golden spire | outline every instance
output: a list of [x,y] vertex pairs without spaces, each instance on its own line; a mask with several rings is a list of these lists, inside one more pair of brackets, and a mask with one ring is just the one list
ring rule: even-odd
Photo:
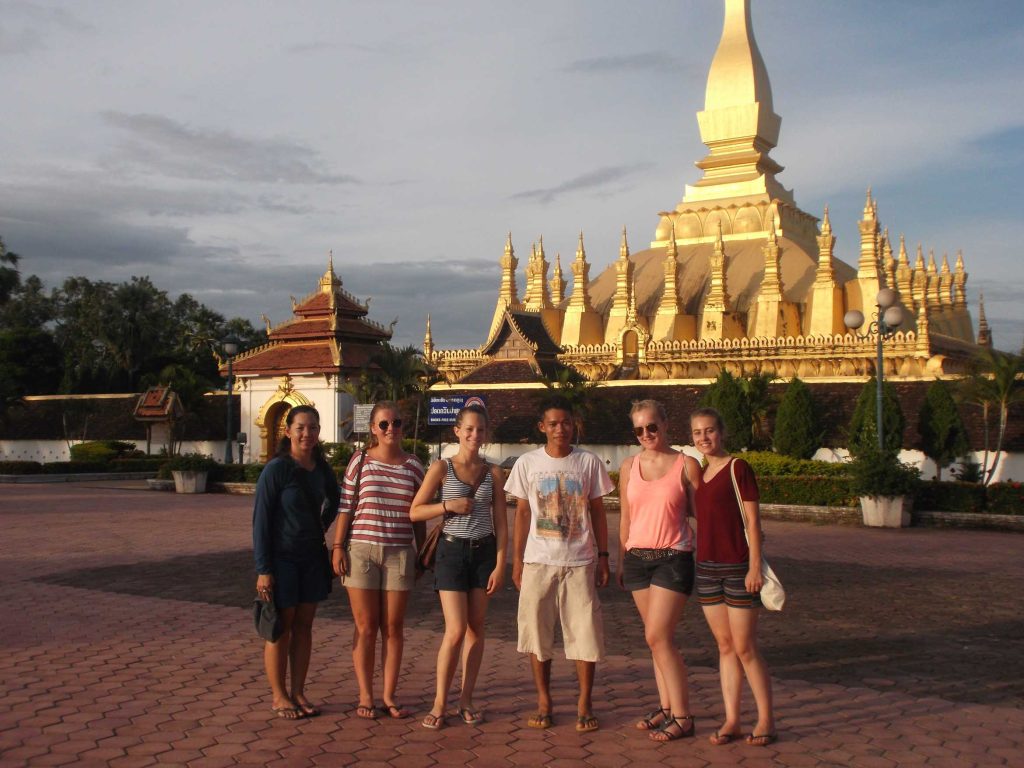
[[628,260],[630,253],[627,238],[627,231],[625,226],[623,226],[620,247],[620,259],[624,260]]
[[428,313],[426,317],[426,327],[423,346],[424,359],[428,362],[432,362],[434,345],[432,335],[430,314]]
[[560,264],[560,253],[556,253],[556,261],[553,272],[553,277],[550,283],[550,287],[553,300],[556,304],[560,304],[564,300],[566,283],[562,276],[562,270]]
[[819,248],[819,253],[816,282],[830,282],[834,279],[833,260],[834,245],[836,240],[832,233],[828,206],[825,205],[820,235],[816,237]]
[[977,344],[982,347],[992,348],[993,344],[991,330],[988,324],[984,307],[984,301],[983,292],[979,296],[979,318],[978,325]]
[[962,252],[958,250],[954,269],[953,284],[953,298],[954,306],[958,308],[966,308],[966,283],[968,275],[965,270]]
[[882,263],[887,287],[894,288],[896,283],[895,274],[896,265],[887,226],[881,236],[881,243]]
[[939,274],[940,283],[939,287],[941,306],[948,307],[952,305],[952,285],[953,279],[948,260],[948,254],[944,252],[940,269]]
[[904,305],[911,309],[912,305],[912,283],[913,273],[909,262],[904,235],[900,235],[899,257],[896,272],[896,288],[900,295]]
[[589,280],[589,265],[586,260],[583,231],[579,235],[578,244],[575,259],[572,265],[573,279],[573,289],[570,299],[569,306],[584,311],[592,311],[587,287]]
[[912,282],[912,293],[915,312],[925,305],[927,300],[927,274],[922,245],[919,243],[917,247],[917,253],[915,261]]
[[723,31],[708,74],[704,110],[697,115],[702,142],[709,148],[709,154],[697,164],[704,172],[704,177],[693,186],[687,186],[683,202],[688,203],[719,198],[758,195],[793,203],[792,193],[777,182],[774,175],[783,170],[768,154],[778,141],[781,118],[774,113],[771,87],[766,67],[752,32],[749,0],[725,0]]
[[774,217],[770,217],[768,225],[768,237],[766,245],[761,248],[764,259],[764,273],[761,284],[760,296],[773,299],[781,299],[781,286],[779,272],[779,263],[780,249],[777,241]]
[[705,311],[712,310],[722,312],[728,312],[730,299],[728,295],[725,276],[726,258],[724,251],[724,242],[720,220],[717,224],[717,233],[713,253],[710,260],[710,278],[709,291],[705,303]]
[[863,210],[863,219],[875,218],[877,211],[876,205],[873,201],[871,188],[870,185],[867,189],[866,200]]
[[326,270],[319,282],[319,287],[321,292],[333,295],[336,288],[343,284],[334,271],[333,264],[333,250],[329,250],[329,256]]
[[629,258],[630,253],[627,238],[626,228],[623,227],[620,249],[620,255],[615,264],[616,274],[616,288],[611,312],[617,314],[625,314],[631,305],[633,286],[633,265]]
[[663,267],[664,271],[664,285],[662,298],[657,313],[666,316],[674,316],[680,313],[680,307],[676,277],[679,263],[674,222],[673,221],[670,240],[666,250],[666,254]]
[[509,306],[518,304],[518,297],[516,283],[516,273],[519,263],[514,253],[511,231],[509,232],[507,238],[501,263],[502,269],[502,282],[500,292],[500,300]]
[[[877,235],[879,230],[877,218],[877,208],[872,199],[870,187],[868,189],[862,219],[857,223],[861,234],[861,251],[857,273],[857,278],[877,281],[879,260],[878,243]],[[869,295],[872,300],[877,288]]]
[[926,271],[927,279],[927,289],[926,302],[929,309],[938,309],[941,305],[939,284],[940,282],[933,249],[930,249],[928,263]]

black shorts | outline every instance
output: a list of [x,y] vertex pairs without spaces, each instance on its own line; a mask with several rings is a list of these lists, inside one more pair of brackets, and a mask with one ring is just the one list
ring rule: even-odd
[[623,571],[623,582],[626,589],[632,591],[647,589],[652,585],[688,595],[692,593],[694,584],[694,566],[693,553],[688,551],[680,551],[652,560],[640,558],[631,551],[627,551],[622,565]]
[[473,589],[486,589],[489,578],[496,566],[496,540],[494,534],[478,539],[459,539],[453,543],[441,535],[438,541],[434,570],[434,589],[438,591],[447,591],[468,592]]
[[302,603],[316,603],[326,599],[332,588],[333,575],[328,569],[322,552],[316,551],[306,557],[298,558],[287,558],[279,555],[275,557],[273,568],[274,586],[273,590],[276,607],[280,610],[294,607]]

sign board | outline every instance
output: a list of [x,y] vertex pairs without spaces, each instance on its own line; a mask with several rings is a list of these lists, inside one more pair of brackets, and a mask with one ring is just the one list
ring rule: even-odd
[[369,432],[369,422],[372,411],[374,407],[372,403],[366,404],[361,404],[357,403],[353,405],[353,432],[365,434]]
[[469,405],[478,405],[486,409],[486,404],[484,398],[479,396],[463,396],[442,397],[438,396],[431,396],[429,400],[428,425],[454,425],[458,411]]

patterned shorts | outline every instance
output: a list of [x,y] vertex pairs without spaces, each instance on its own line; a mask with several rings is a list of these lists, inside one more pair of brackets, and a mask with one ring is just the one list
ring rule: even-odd
[[725,603],[727,607],[740,608],[760,608],[762,604],[759,593],[751,593],[746,590],[745,579],[750,566],[747,562],[737,563],[721,563],[698,561],[696,565],[696,580],[698,599],[701,606],[711,606]]

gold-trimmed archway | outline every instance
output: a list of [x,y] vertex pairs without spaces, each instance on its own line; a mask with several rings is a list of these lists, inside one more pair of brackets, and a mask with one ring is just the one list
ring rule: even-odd
[[267,462],[275,447],[273,444],[277,438],[275,420],[280,417],[282,409],[278,406],[294,407],[300,405],[307,405],[315,407],[313,401],[294,389],[290,377],[285,376],[279,387],[263,404],[256,419],[255,424],[260,430],[260,462]]

